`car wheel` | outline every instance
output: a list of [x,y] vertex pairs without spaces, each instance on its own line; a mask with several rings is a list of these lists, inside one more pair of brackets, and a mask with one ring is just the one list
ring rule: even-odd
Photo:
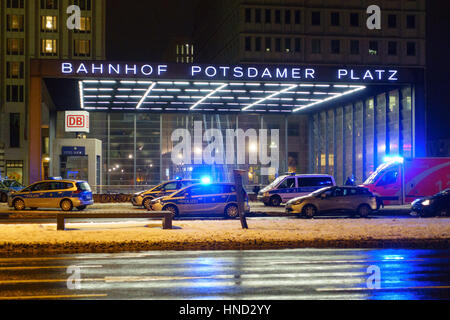
[[228,205],[225,210],[225,217],[230,219],[234,219],[238,217],[239,215],[238,207],[236,205],[232,204],[230,205]]
[[302,212],[304,216],[310,219],[314,218],[314,217],[317,213],[317,208],[315,206],[311,205],[308,205],[304,207]]
[[371,213],[372,213],[372,209],[367,205],[362,205],[358,207],[357,211],[358,215],[362,218],[368,218]]
[[282,201],[280,197],[279,196],[275,196],[270,199],[270,205],[274,207],[277,207],[281,205]]
[[0,197],[0,202],[6,203],[7,201],[8,203],[8,198],[7,194],[3,193],[2,193]]
[[15,210],[20,211],[24,210],[25,208],[25,202],[23,200],[19,199],[18,199],[16,200],[15,200],[13,205],[15,209]]
[[174,217],[177,217],[179,213],[177,207],[176,207],[173,205],[168,205],[162,208],[163,211],[169,211],[173,213]]
[[82,211],[86,209],[88,207],[84,205],[85,206],[81,206],[77,207],[78,212],[79,211]]
[[145,209],[150,210],[151,210],[151,201],[154,199],[150,198],[147,198],[143,200],[142,204]]
[[68,212],[72,211],[73,207],[73,205],[72,201],[68,200],[69,199],[64,199],[60,204],[60,206],[62,210],[63,211]]

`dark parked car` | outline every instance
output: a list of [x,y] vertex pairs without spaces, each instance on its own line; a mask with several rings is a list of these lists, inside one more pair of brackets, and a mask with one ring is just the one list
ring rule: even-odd
[[0,202],[4,203],[8,202],[8,194],[22,190],[24,186],[14,180],[4,179],[5,180],[0,180]]
[[450,215],[450,188],[449,188],[431,197],[423,198],[424,199],[419,199],[413,202],[412,207],[413,215],[423,217],[430,217]]

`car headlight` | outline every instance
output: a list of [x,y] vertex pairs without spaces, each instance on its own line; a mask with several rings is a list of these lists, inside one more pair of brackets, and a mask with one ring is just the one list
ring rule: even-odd
[[424,206],[428,206],[431,205],[432,202],[430,200],[426,200],[422,202],[423,207]]

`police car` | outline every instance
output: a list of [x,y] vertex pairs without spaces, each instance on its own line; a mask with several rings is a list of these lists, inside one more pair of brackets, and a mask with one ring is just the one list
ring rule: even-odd
[[283,203],[285,203],[292,199],[307,195],[325,187],[336,186],[334,178],[329,175],[298,175],[294,173],[294,174],[283,175],[278,178],[268,186],[260,191],[257,198],[267,206],[279,206]]
[[[196,214],[223,215],[227,218],[235,218],[239,216],[238,209],[236,188],[234,184],[226,183],[204,183],[190,186],[168,196],[155,199],[151,201],[151,210],[158,211],[169,211],[173,212],[175,216]],[[247,193],[244,190],[245,212],[250,212]]]
[[35,183],[22,190],[21,191],[10,195],[8,199],[8,205],[16,210],[23,210],[30,207],[33,211],[39,208],[60,208],[64,211],[72,211],[74,207],[80,211],[84,210],[90,205],[94,203],[91,189],[88,183],[84,181],[66,180],[54,179],[56,180],[48,180]]
[[191,185],[200,183],[200,180],[192,180],[178,179],[167,182],[163,183],[147,191],[137,193],[132,197],[131,202],[134,206],[142,206],[147,209],[150,209],[150,202],[154,199],[166,196],[171,194],[179,190]]

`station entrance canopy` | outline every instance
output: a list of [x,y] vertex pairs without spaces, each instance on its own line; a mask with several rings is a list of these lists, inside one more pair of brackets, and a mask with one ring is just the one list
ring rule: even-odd
[[[32,64],[32,74],[46,79],[47,85],[57,107],[72,108],[77,107],[89,111],[127,111],[136,110],[140,111],[171,112],[175,111],[188,112],[250,112],[295,113],[308,110],[314,107],[362,92],[369,86],[375,85],[394,86],[423,82],[423,73],[422,69],[367,66],[369,67],[335,67],[292,65],[238,65],[234,66],[191,64],[168,64],[92,61],[35,60]],[[70,79],[62,83],[61,78]]]

